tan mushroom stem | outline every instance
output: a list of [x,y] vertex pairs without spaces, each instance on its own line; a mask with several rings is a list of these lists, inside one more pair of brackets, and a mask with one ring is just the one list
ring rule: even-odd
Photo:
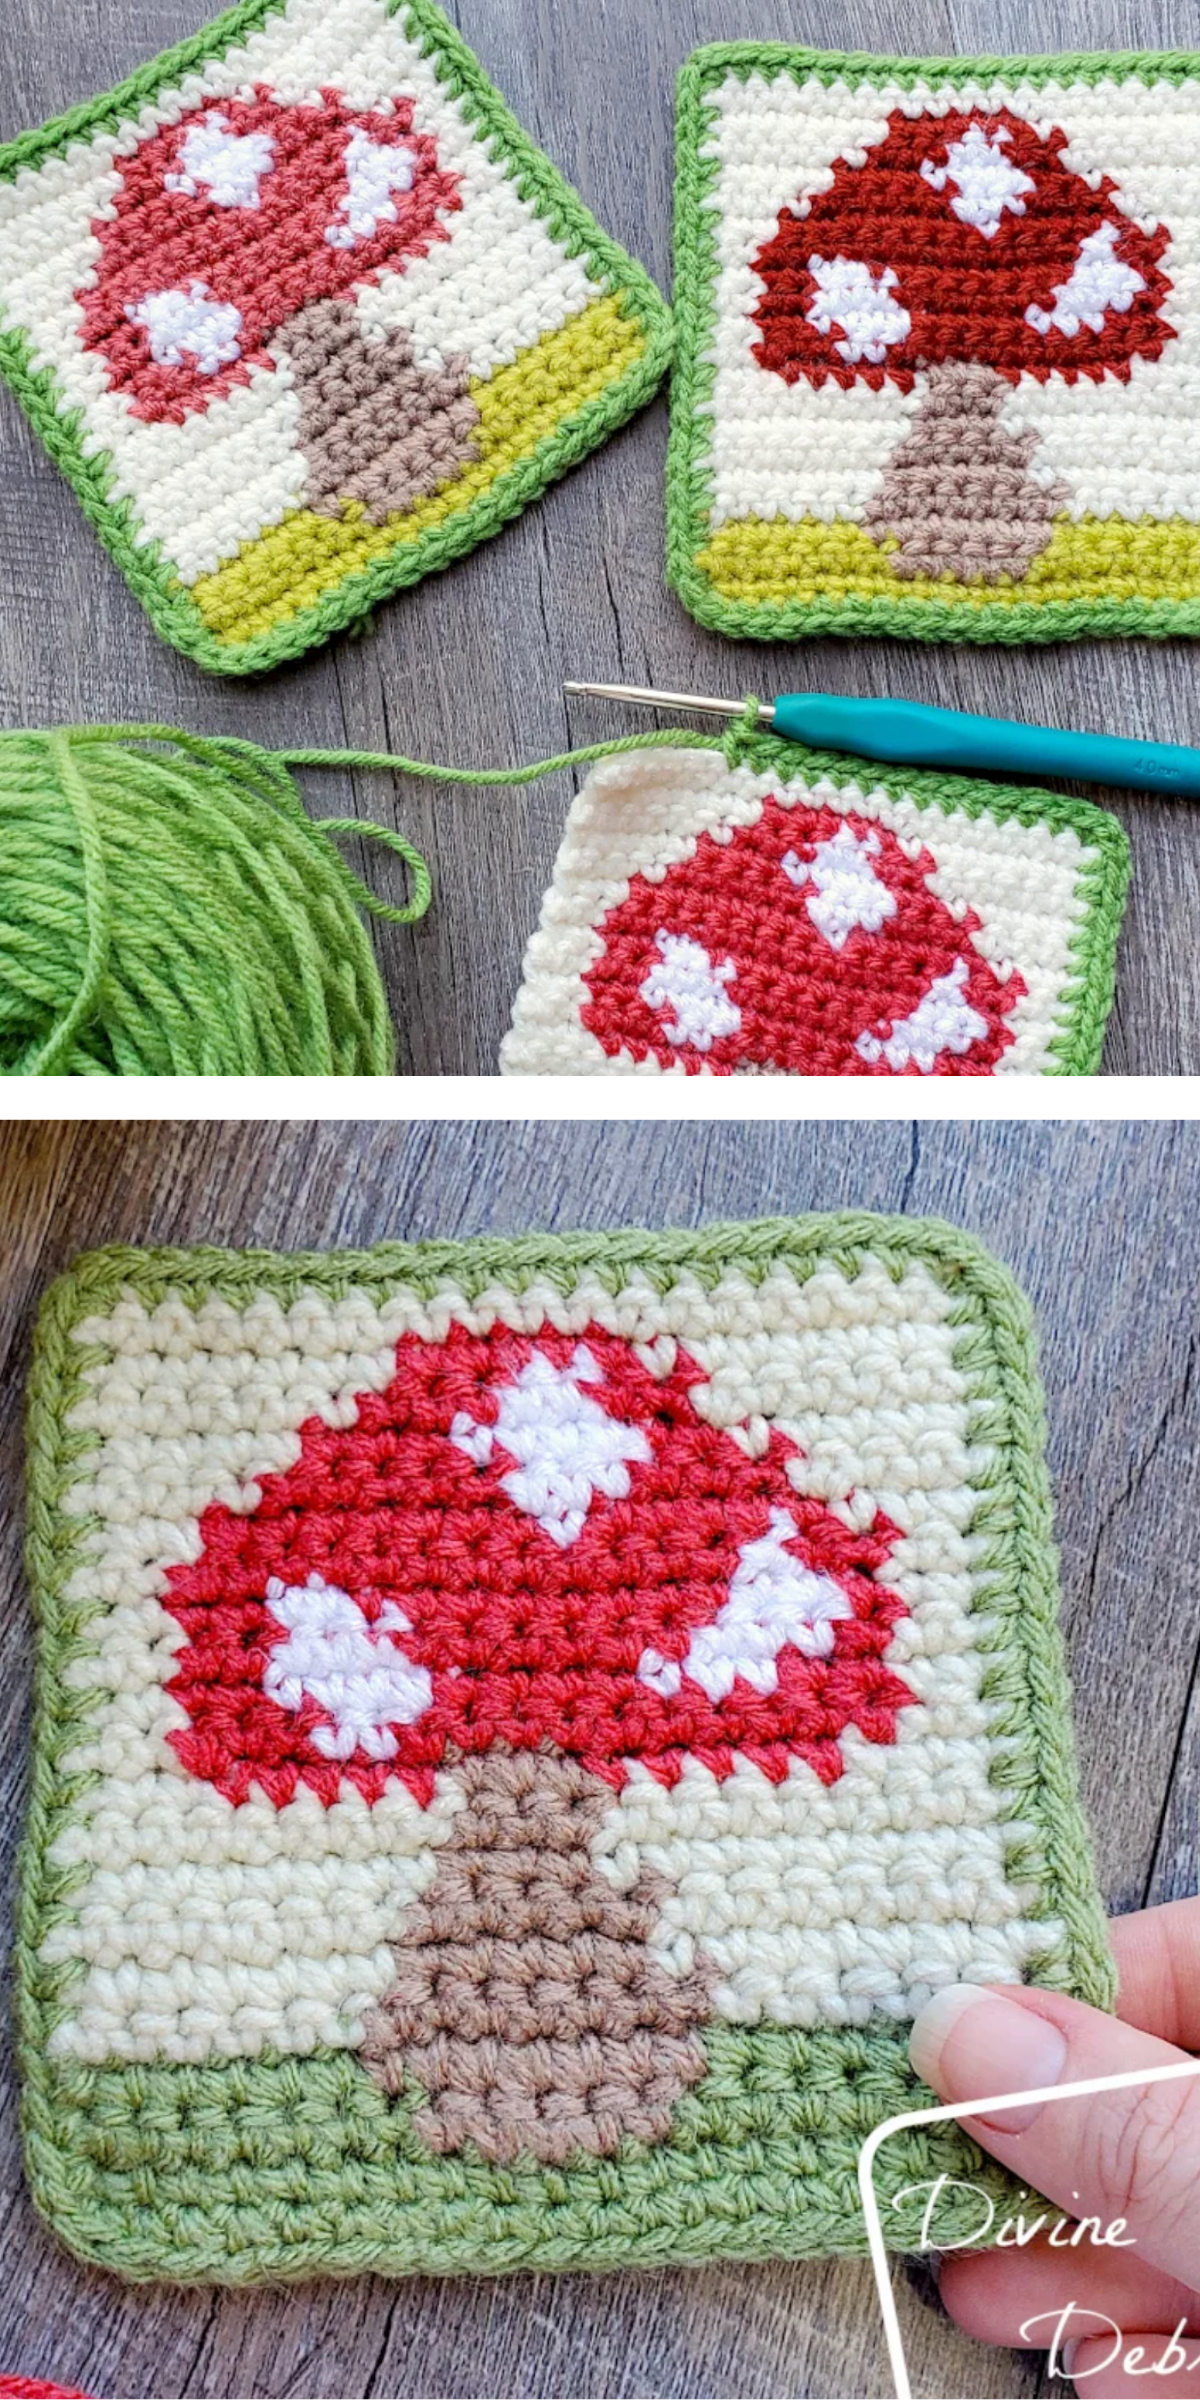
[[631,1891],[622,1893],[596,1868],[592,1844],[615,1795],[576,1761],[551,1751],[513,1752],[498,1748],[456,1764],[465,1797],[424,1900],[408,1911],[395,1946],[396,1980],[368,2020],[362,2056],[372,2075],[393,2095],[411,2080],[424,2096],[413,2123],[431,2150],[441,2153],[472,2147],[489,2160],[510,2164],[523,2156],[558,2164],[578,2152],[611,2156],[627,2136],[649,2143],[664,2138],[679,2097],[705,2074],[706,2055],[696,2029],[711,2015],[711,1970],[675,1976],[653,1958],[648,1946],[666,1886],[645,1872]]
[[377,340],[366,336],[353,298],[328,298],[309,303],[281,327],[276,346],[288,359],[300,401],[298,439],[310,473],[303,504],[322,515],[339,516],[349,503],[357,503],[370,523],[378,525],[428,499],[478,457],[479,410],[469,389],[467,359],[453,356],[437,369],[416,363],[407,328],[386,329]]
[[1069,497],[1060,484],[1034,480],[1027,469],[1040,440],[1033,430],[1015,436],[1000,425],[1000,411],[1013,387],[991,368],[976,362],[951,362],[925,369],[927,391],[908,432],[892,456],[863,520],[867,531],[877,540],[896,536],[899,547],[888,555],[891,571],[901,578],[950,576],[961,582],[995,583],[1006,578],[1020,579],[1051,539],[1054,519]]

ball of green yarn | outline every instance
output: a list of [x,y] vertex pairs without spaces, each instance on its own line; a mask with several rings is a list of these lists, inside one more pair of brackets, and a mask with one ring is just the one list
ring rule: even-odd
[[[310,820],[280,756],[233,739],[203,739],[156,726],[0,732],[0,1072],[6,1075],[385,1075],[394,1069],[394,1042],[383,989],[360,909],[403,924],[423,914],[431,893],[425,865],[398,835],[355,820]],[[406,859],[413,873],[413,901],[401,910],[376,901],[333,849],[330,834],[373,832]]]

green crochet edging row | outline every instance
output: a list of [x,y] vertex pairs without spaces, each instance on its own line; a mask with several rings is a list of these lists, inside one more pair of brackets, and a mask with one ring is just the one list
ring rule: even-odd
[[712,349],[718,318],[714,191],[720,162],[701,153],[720,116],[708,94],[731,73],[857,84],[886,74],[903,84],[1002,75],[1039,83],[1143,77],[1177,84],[1200,73],[1200,53],[1121,52],[1016,58],[988,57],[906,59],[857,53],[824,53],[776,43],[736,42],[701,46],[684,62],[677,83],[673,308],[676,327],[666,494],[667,578],[692,616],[706,627],[735,637],[774,641],[804,639],[831,633],[852,637],[896,636],[933,642],[1031,644],[1101,635],[1156,638],[1200,634],[1200,595],[1185,600],[1127,599],[981,604],[968,610],[951,602],[867,597],[821,602],[753,603],[725,599],[696,561],[710,534],[714,484],[711,466],[711,426],[716,370]]
[[902,769],[807,748],[757,729],[750,714],[758,702],[747,702],[747,717],[723,737],[696,737],[696,748],[722,748],[731,762],[760,772],[778,771],[782,778],[826,779],[841,790],[852,783],[865,790],[878,786],[895,799],[907,798],[922,808],[935,806],[944,811],[1075,831],[1086,852],[1077,886],[1086,909],[1069,941],[1070,972],[1060,996],[1061,1026],[1047,1046],[1052,1063],[1043,1071],[1060,1075],[1088,1075],[1098,1071],[1115,985],[1116,953],[1131,868],[1129,839],[1115,816],[1089,802],[1036,787],[1012,786],[937,770]]
[[[138,538],[138,520],[130,503],[113,497],[114,463],[106,454],[89,455],[82,412],[69,406],[52,370],[34,367],[30,340],[21,329],[0,325],[0,368],[54,463],[73,487],[84,513],[162,637],[202,666],[221,674],[248,674],[272,668],[362,620],[380,601],[449,565],[498,531],[650,400],[667,372],[673,345],[672,314],[646,271],[603,231],[576,193],[526,133],[435,0],[385,0],[390,12],[402,12],[405,26],[494,157],[506,159],[520,195],[536,208],[548,230],[642,329],[646,346],[624,375],[563,420],[529,455],[505,471],[467,506],[338,583],[316,604],[278,628],[236,645],[218,641],[157,543]],[[223,52],[285,6],[287,0],[240,0],[202,32],[163,53],[115,89],[0,147],[0,183],[40,163],[73,140],[115,127],[163,88]]]
[[1070,82],[1094,85],[1109,80],[1142,80],[1180,84],[1196,73],[1200,56],[1180,49],[1166,52],[1130,51],[918,57],[858,52],[825,52],[780,42],[737,40],[701,46],[684,67],[702,61],[707,82],[717,82],[731,72],[746,81],[754,73],[770,78],[788,72],[797,83],[810,80],[853,87],[864,81],[877,81],[882,73],[908,90],[927,79],[958,82],[998,77],[1009,83],[1016,77],[1037,86]]
[[[669,2141],[566,2167],[498,2167],[475,2157],[432,2159],[413,2142],[410,2100],[387,2101],[346,2053],[183,2066],[86,2066],[50,2060],[46,2047],[80,1969],[42,1963],[46,1936],[70,1916],[82,1873],[53,1857],[57,1838],[84,1815],[94,1778],[64,1768],[98,1702],[70,1672],[93,1649],[90,1610],[69,1592],[97,1521],[66,1510],[95,1443],[70,1418],[101,1348],[74,1340],[73,1329],[131,1289],[149,1309],[173,1292],[194,1306],[214,1292],[235,1306],[265,1291],[286,1306],[311,1287],[334,1301],[354,1287],[381,1298],[403,1281],[429,1298],[451,1281],[470,1298],[498,1279],[519,1291],[538,1276],[566,1291],[584,1270],[615,1292],[633,1276],[662,1292],[684,1273],[709,1288],[731,1267],[755,1284],[780,1265],[803,1281],[825,1260],[852,1278],[870,1257],[897,1279],[920,1262],[948,1294],[977,1450],[977,1605],[987,1616],[986,1690],[1004,1742],[993,1771],[1016,1873],[1038,1887],[1026,1913],[1047,1923],[1047,1953],[1037,1980],[1108,2007],[1115,1982],[1078,1794],[1067,1685],[1057,1621],[1056,1569],[1031,1311],[1009,1275],[968,1236],[943,1223],[847,1213],[703,1229],[402,1244],[324,1255],[111,1249],[83,1257],[44,1297],[29,1387],[28,1561],[38,1625],[33,1772],[19,1904],[17,1994],[26,2168],[37,2207],[75,2254],[133,2277],[245,2282],[318,2272],[498,2271],[514,2267],[610,2266],[858,2252],[865,2245],[853,2166],[867,2130],[927,2097],[908,2066],[904,2029],[890,2022],[807,2034],[777,2027],[710,2027],[710,2077],[680,2104]],[[884,2198],[947,2173],[975,2188],[947,2196],[936,2227],[944,2244],[976,2233],[984,2194],[1002,2211],[1015,2190],[955,2127],[904,2135],[880,2155]],[[917,2242],[923,2197],[887,2219],[898,2247]]]

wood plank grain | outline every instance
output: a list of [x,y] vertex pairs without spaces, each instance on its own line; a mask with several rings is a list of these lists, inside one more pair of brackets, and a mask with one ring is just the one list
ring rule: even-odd
[[[631,728],[628,716],[560,697],[564,673],[737,694],[807,682],[1164,739],[1197,739],[1192,653],[1184,644],[1080,644],[1008,653],[885,643],[740,646],[695,627],[662,583],[662,484],[667,414],[662,399],[491,545],[378,612],[372,640],[342,639],[306,662],[250,683],[214,679],[160,644],[5,392],[0,400],[0,722],[12,725],[139,716],[276,743],[377,744],[465,765],[516,762]],[[402,1062],[417,1072],[492,1072],[569,799],[566,776],[522,795],[325,776],[306,779],[317,811],[373,814],[419,841],[435,869],[436,904],[422,927],[377,929],[376,946],[400,1036]],[[672,77],[691,45],[754,31],[740,0],[679,0],[652,10],[641,0],[456,0],[452,13],[521,116],[603,221],[669,287]],[[1135,845],[1135,878],[1104,1065],[1109,1072],[1174,1074],[1200,1071],[1200,954],[1191,934],[1200,904],[1200,812],[1151,798],[1115,797]],[[99,91],[196,25],[199,0],[7,0],[0,135]],[[1054,49],[1065,30],[1052,0],[776,0],[765,31],[819,45],[922,53]],[[1067,37],[1080,47],[1182,45],[1196,41],[1195,11],[1185,0],[1079,0]],[[401,896],[404,870],[374,846],[350,844],[352,863],[389,899]]]
[[[1200,1475],[1200,1402],[1189,1359],[1200,1244],[1197,1204],[1200,1132],[1196,1126],[810,1126],[150,1125],[9,1128],[0,1135],[0,1251],[8,1260],[0,1318],[0,1492],[18,1488],[20,1380],[36,1295],[78,1249],[104,1241],[215,1241],[296,1248],[426,1236],[640,1222],[694,1224],[719,1218],[852,1205],[943,1216],[978,1233],[1030,1291],[1039,1313],[1082,1763],[1103,1887],[1117,1908],[1194,1888],[1200,1713],[1188,1700],[1199,1640],[1190,1580]],[[658,2394],[693,2400],[883,2391],[887,2380],[868,2269],[861,2262],[638,2275],[387,2284],[378,2280],[246,2294],[130,2289],[70,2262],[35,2220],[20,2180],[12,2059],[0,2050],[0,2367],[74,2380],[97,2393],[314,2400],[349,2392],[391,2400],[496,2393],[537,2400]],[[0,1523],[0,1907],[9,1907],[25,1768],[30,1644],[12,1508]],[[927,2278],[900,2271],[900,2301],[917,2389],[978,2395],[1034,2392],[1037,2365],[969,2345],[929,2306]]]

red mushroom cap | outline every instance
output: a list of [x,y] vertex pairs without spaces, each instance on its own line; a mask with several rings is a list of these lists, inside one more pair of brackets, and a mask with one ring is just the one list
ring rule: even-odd
[[758,1069],[796,1075],[988,1074],[1014,1038],[1006,1020],[1026,986],[1015,971],[1003,983],[970,938],[981,922],[970,909],[957,917],[928,886],[936,862],[926,849],[911,858],[889,828],[864,817],[820,807],[784,807],[769,797],[757,822],[720,841],[703,832],[693,852],[654,882],[635,874],[626,897],[600,923],[603,952],[584,977],[590,996],[580,1016],[610,1057],[624,1052],[696,1073]]
[[553,1745],[619,1790],[635,1757],[669,1786],[690,1755],[724,1778],[740,1752],[778,1782],[798,1755],[828,1784],[843,1772],[839,1736],[853,1723],[870,1742],[894,1741],[896,1712],[916,1697],[883,1662],[903,1600],[875,1579],[898,1535],[886,1517],[854,1532],[822,1502],[798,1494],[786,1471],[796,1446],[776,1430],[759,1456],[699,1416],[691,1396],[703,1374],[681,1348],[667,1374],[654,1376],[628,1342],[592,1324],[582,1335],[473,1334],[456,1324],[442,1343],[404,1336],[387,1390],[360,1396],[353,1428],[308,1421],[294,1467],[262,1479],[259,1504],[246,1516],[214,1504],[202,1517],[197,1561],[168,1570],[165,1606],[187,1636],[168,1688],[190,1721],[169,1736],[183,1765],[239,1804],[257,1784],[280,1807],[304,1784],[329,1805],[346,1779],[373,1802],[395,1777],[427,1806],[439,1765],[499,1743],[518,1750]]
[[120,166],[121,190],[112,213],[94,222],[102,253],[92,282],[80,292],[85,345],[104,356],[113,386],[128,393],[137,417],[179,422],[248,377],[250,364],[271,365],[264,345],[296,311],[416,256],[447,235],[441,216],[462,206],[457,178],[439,166],[433,137],[413,131],[413,102],[400,96],[389,111],[353,110],[333,91],[316,101],[285,106],[260,89],[253,98],[209,102],[149,138]]
[[1159,265],[1170,235],[1164,225],[1147,234],[1121,209],[1116,185],[1105,175],[1091,182],[1065,163],[1066,136],[1056,128],[1044,140],[1025,120],[1005,109],[913,115],[893,110],[884,139],[868,149],[864,164],[837,161],[833,183],[798,212],[786,207],[752,265],[766,286],[753,315],[761,333],[753,355],[786,381],[891,383],[911,390],[916,370],[953,360],[983,363],[1015,382],[1022,370],[1040,379],[1129,374],[1133,357],[1157,358],[1175,330],[1157,313],[1170,285]]

